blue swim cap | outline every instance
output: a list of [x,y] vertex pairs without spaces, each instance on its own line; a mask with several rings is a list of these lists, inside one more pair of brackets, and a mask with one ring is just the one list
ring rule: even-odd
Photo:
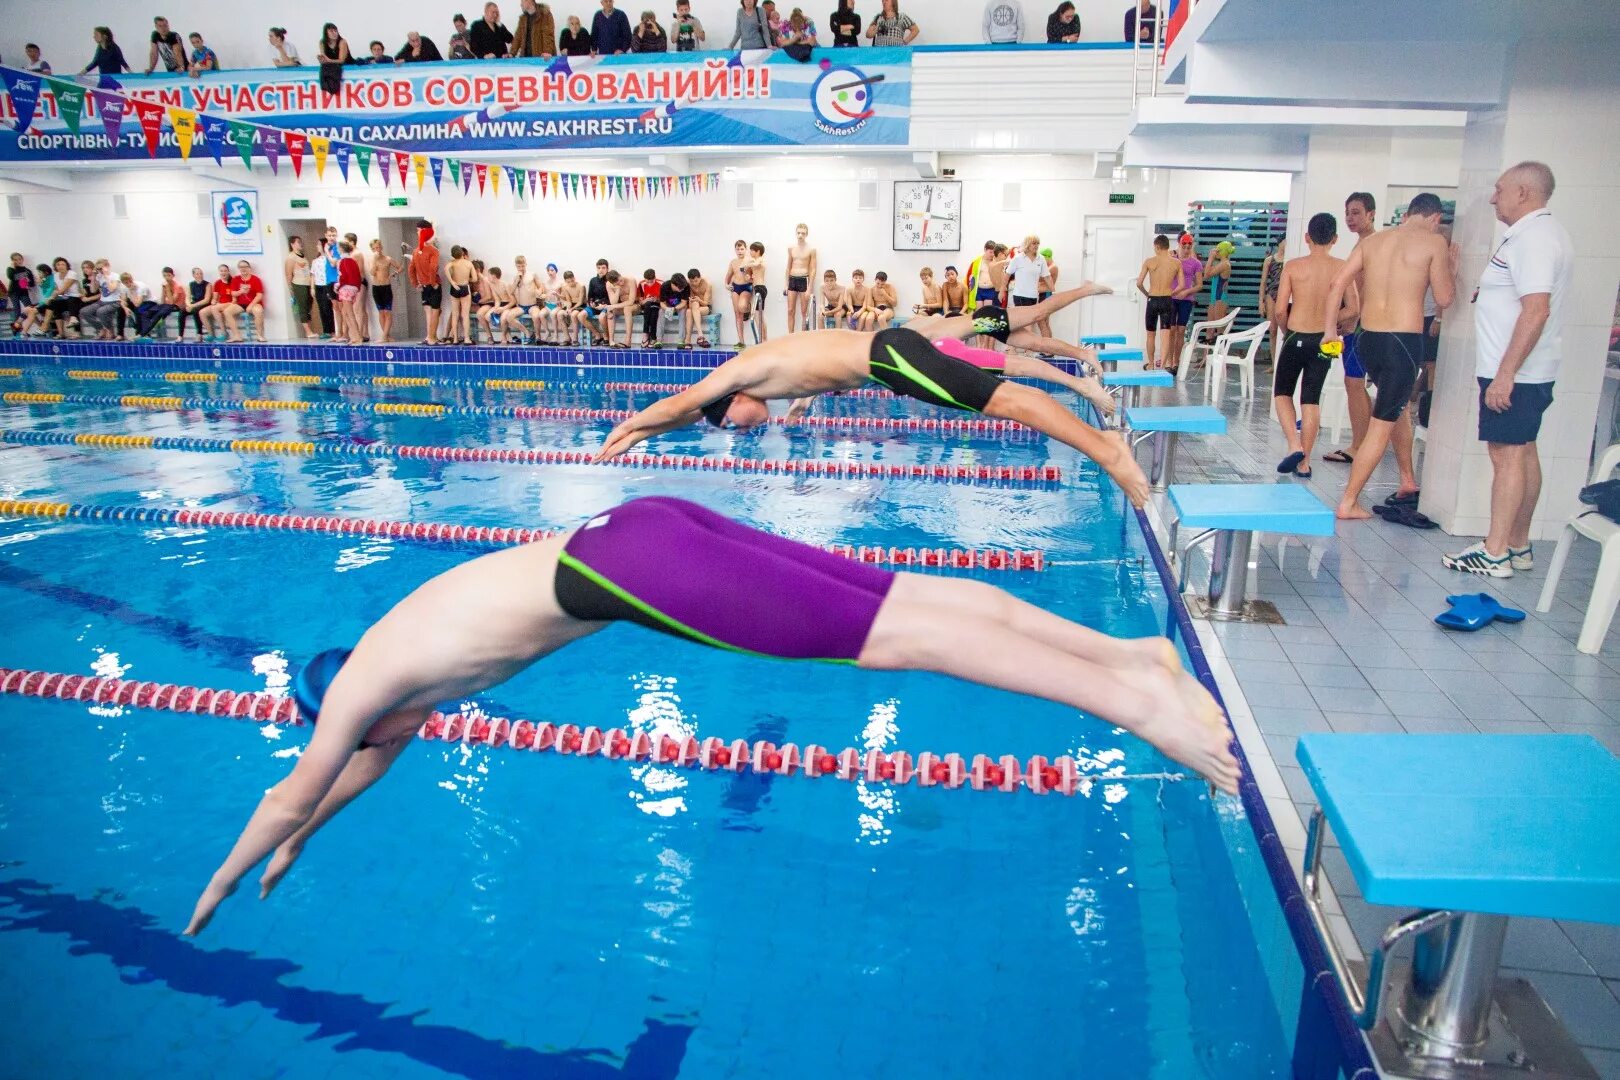
[[331,649],[318,654],[301,669],[294,681],[292,693],[301,714],[312,724],[316,721],[325,695],[332,681],[352,654],[352,649]]

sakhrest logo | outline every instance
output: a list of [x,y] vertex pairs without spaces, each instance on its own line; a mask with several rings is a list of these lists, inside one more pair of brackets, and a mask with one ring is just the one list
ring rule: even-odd
[[847,136],[860,130],[875,113],[876,86],[884,81],[885,76],[870,77],[857,68],[846,65],[835,65],[827,58],[820,61],[822,72],[811,87],[810,100],[817,128],[824,133],[837,136]]

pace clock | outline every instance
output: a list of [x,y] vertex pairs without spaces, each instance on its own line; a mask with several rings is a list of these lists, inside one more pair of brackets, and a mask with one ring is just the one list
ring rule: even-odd
[[894,189],[893,249],[897,251],[960,251],[961,244],[962,185],[960,181],[919,180],[915,181],[895,181]]

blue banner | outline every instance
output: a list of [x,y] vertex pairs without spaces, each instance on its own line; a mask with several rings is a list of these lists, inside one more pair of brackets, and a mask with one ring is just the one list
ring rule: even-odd
[[[230,71],[190,78],[167,76],[130,76],[122,88],[126,94],[197,112],[201,118],[227,118],[356,144],[460,155],[494,151],[635,148],[818,146],[900,147],[909,144],[911,51],[900,47],[856,50],[815,50],[809,62],[796,62],[780,50],[737,53],[684,53],[421,64],[347,68],[338,94],[321,91],[315,68]],[[148,152],[140,133],[70,132],[60,116],[50,86],[8,69],[5,82],[18,87],[0,107],[0,162],[145,159]],[[179,157],[173,132],[165,126],[156,156]],[[18,131],[17,114],[28,114],[30,88],[38,104]]]

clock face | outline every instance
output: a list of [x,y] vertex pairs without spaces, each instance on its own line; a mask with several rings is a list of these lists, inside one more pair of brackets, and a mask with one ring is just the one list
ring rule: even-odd
[[894,187],[893,249],[897,251],[959,251],[961,247],[961,226],[962,186],[960,181],[896,181]]

